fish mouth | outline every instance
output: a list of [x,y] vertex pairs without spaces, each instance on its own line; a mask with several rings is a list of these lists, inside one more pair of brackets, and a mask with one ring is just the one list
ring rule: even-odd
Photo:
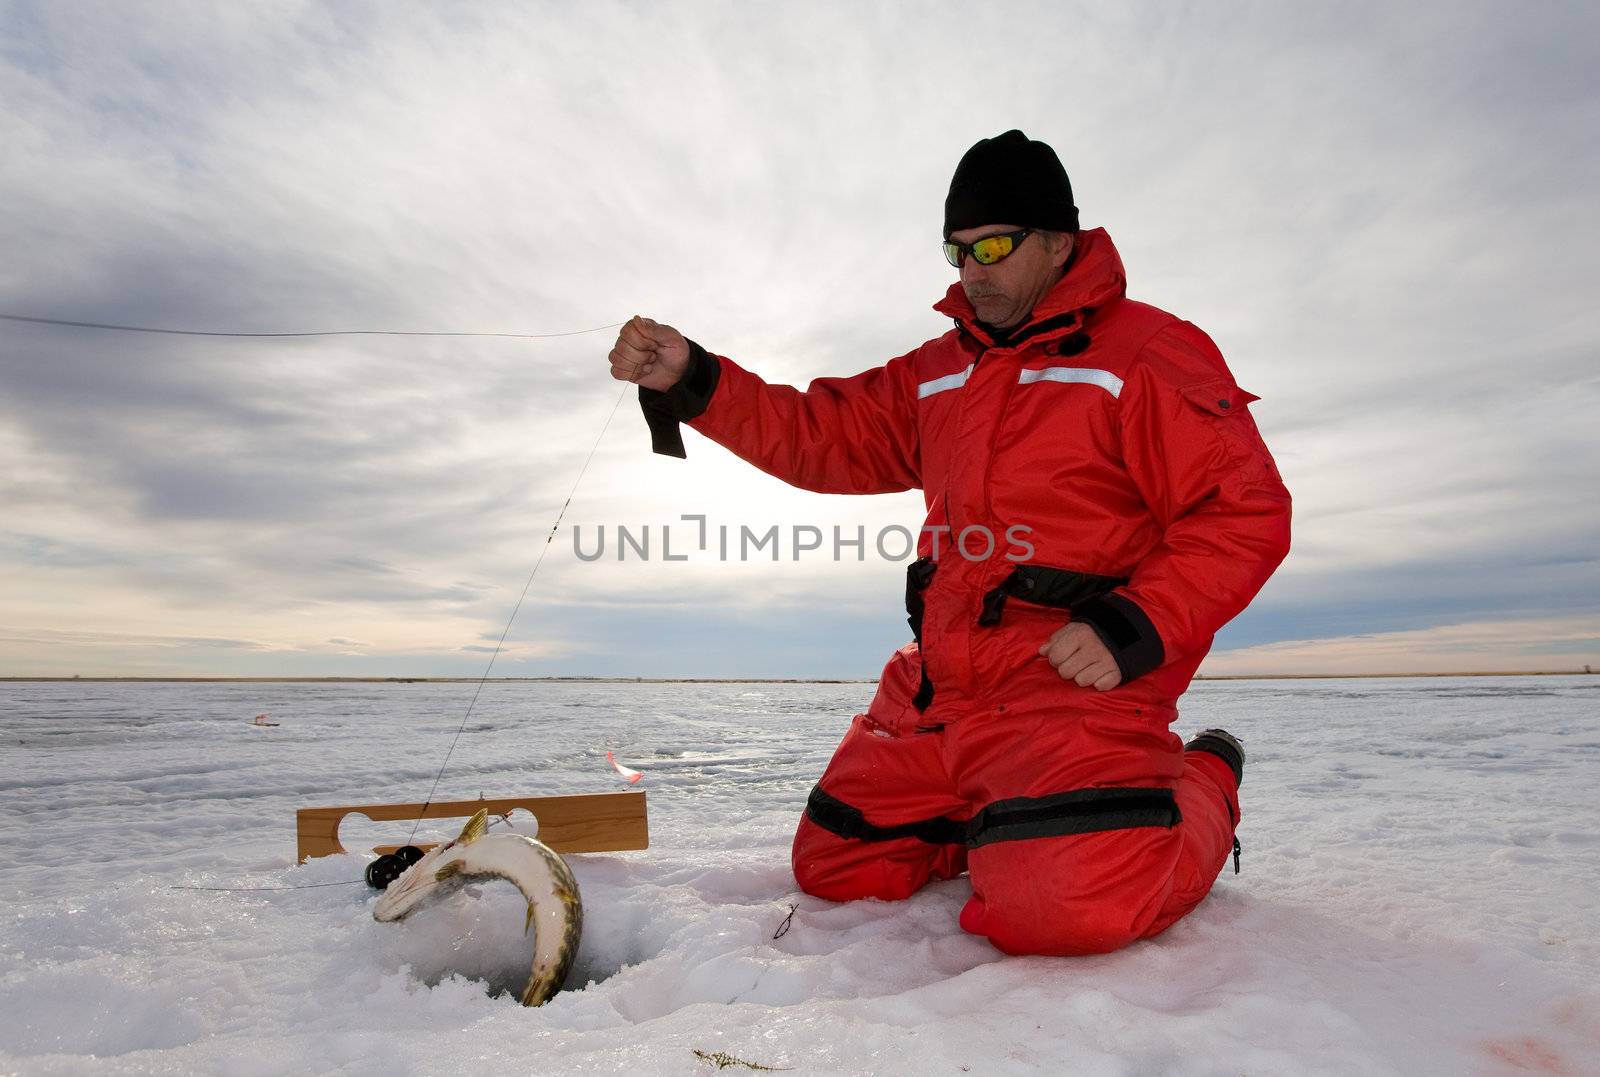
[[[396,922],[408,915],[432,895],[434,900],[442,899],[446,894],[436,893],[453,873],[446,867],[445,858],[451,847],[445,846],[431,851],[411,866],[384,891],[373,909],[373,918],[379,922]],[[443,878],[437,877],[446,872]]]

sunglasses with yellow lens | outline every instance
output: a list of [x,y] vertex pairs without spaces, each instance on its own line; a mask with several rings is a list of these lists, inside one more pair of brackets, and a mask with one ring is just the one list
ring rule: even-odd
[[981,265],[992,265],[1009,256],[1024,239],[1034,231],[1030,228],[981,238],[969,244],[961,244],[946,240],[943,244],[943,250],[946,258],[953,267],[961,268],[968,253]]

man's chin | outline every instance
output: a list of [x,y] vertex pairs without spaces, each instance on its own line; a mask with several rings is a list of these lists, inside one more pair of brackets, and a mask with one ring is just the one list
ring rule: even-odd
[[1013,316],[1008,304],[1002,299],[988,301],[975,301],[973,305],[978,320],[989,326],[999,329],[1009,328],[1016,320]]

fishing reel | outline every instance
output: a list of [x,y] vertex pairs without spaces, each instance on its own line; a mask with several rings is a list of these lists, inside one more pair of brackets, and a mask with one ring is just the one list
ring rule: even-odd
[[424,856],[424,851],[413,845],[406,845],[389,854],[383,854],[368,864],[365,873],[365,879],[368,885],[377,890],[385,890],[407,870]]

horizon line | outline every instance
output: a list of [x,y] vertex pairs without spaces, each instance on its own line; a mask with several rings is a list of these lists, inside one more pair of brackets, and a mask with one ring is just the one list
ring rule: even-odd
[[[0,675],[0,683],[59,683],[63,682],[124,683],[480,683],[572,683],[723,684],[876,684],[878,677],[667,677],[600,675],[560,675],[492,677],[456,676],[410,676],[186,675]],[[1194,681],[1294,680],[1542,676],[1597,676],[1587,667],[1580,669],[1544,670],[1377,672],[1350,673],[1260,673],[1195,675]]]

